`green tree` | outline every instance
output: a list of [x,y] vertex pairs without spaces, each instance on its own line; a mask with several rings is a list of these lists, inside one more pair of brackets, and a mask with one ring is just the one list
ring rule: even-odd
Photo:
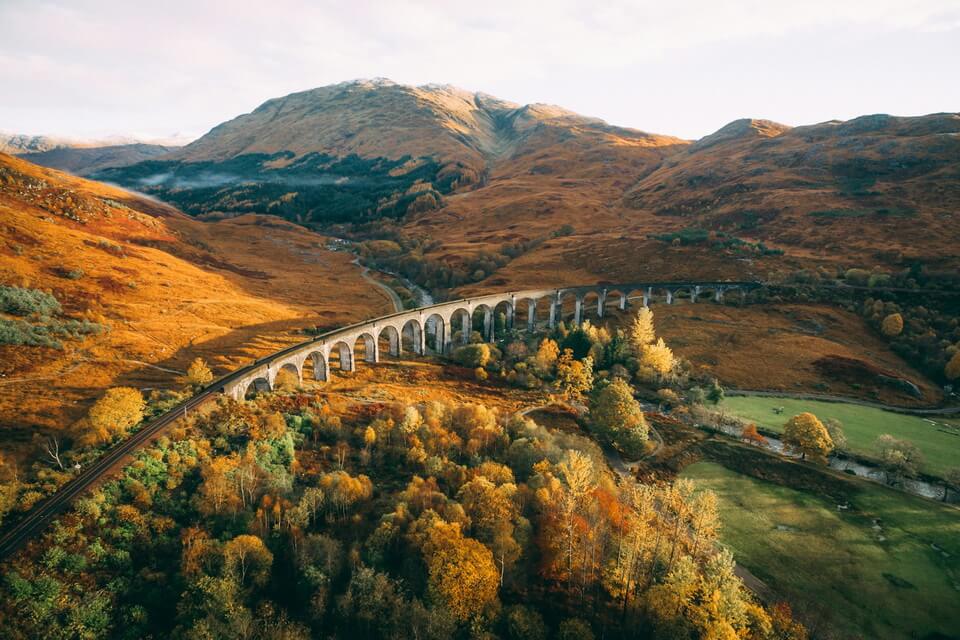
[[633,396],[632,387],[620,378],[616,378],[593,397],[590,409],[590,418],[595,428],[604,438],[613,443],[626,454],[631,457],[639,457],[643,452],[648,436],[649,429],[640,404]]
[[484,367],[491,361],[491,350],[489,345],[485,343],[477,343],[460,346],[453,352],[452,357],[454,361],[463,366],[473,368]]
[[833,448],[833,443],[826,428],[816,416],[811,413],[805,412],[792,417],[785,425],[783,439],[784,444],[800,454],[802,459],[808,458],[820,462],[825,463],[827,457]]

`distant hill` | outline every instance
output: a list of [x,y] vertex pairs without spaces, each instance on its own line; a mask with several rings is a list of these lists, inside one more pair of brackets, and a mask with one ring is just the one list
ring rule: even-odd
[[126,166],[173,152],[177,147],[139,143],[92,147],[58,147],[43,151],[19,154],[21,158],[39,165],[71,172],[76,175],[88,175],[104,168]]
[[[958,266],[956,213],[960,204],[960,116],[951,113],[909,118],[879,115],[794,128],[759,118],[739,120],[693,142],[616,126],[551,105],[523,105],[445,85],[405,86],[381,79],[340,83],[269,100],[250,113],[221,124],[196,141],[161,158],[95,172],[96,178],[122,184],[171,202],[189,214],[214,218],[252,212],[273,214],[318,229],[332,223],[368,224],[423,241],[436,278],[423,280],[441,288],[533,284],[562,268],[572,280],[627,279],[654,273],[755,277],[819,265],[871,267],[881,263],[902,269],[918,261],[938,270]],[[510,270],[501,269],[498,254],[512,259]]]

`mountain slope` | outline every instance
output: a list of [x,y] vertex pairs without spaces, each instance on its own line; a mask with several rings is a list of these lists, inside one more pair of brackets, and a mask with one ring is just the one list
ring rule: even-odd
[[131,165],[166,154],[176,149],[176,147],[139,143],[92,147],[58,147],[43,151],[18,154],[21,158],[38,165],[70,172],[76,175],[87,175],[105,168]]
[[[198,223],[171,207],[104,184],[84,180],[0,154],[0,285],[47,292],[55,296],[63,310],[47,317],[0,314],[3,342],[0,346],[0,421],[6,446],[26,445],[37,428],[67,428],[106,387],[122,384],[140,387],[169,387],[194,357],[203,356],[220,372],[304,337],[295,330],[316,325],[336,326],[393,309],[388,299],[362,277],[348,254],[325,250],[326,239],[274,218],[248,216],[214,224]],[[10,344],[13,330],[25,331],[24,322],[41,331],[78,326],[79,337],[58,336],[59,347]],[[83,321],[101,326],[100,332],[86,330]],[[344,291],[350,291],[351,305],[343,305]],[[305,290],[304,280],[314,284]]]
[[738,121],[684,149],[631,188],[625,195],[625,203],[636,211],[695,227],[741,234],[783,246],[798,255],[815,254],[850,258],[872,264],[885,259],[918,260],[943,266],[956,265],[957,213],[960,208],[960,114],[937,114],[915,118],[900,118],[880,115],[793,128],[779,127],[760,121]]

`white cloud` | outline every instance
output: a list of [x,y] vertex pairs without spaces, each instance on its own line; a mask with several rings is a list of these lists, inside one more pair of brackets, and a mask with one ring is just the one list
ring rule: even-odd
[[[0,86],[6,87],[0,105],[0,127],[29,131],[86,134],[144,130],[159,136],[183,130],[200,132],[273,96],[356,77],[384,76],[410,83],[448,82],[514,100],[555,102],[622,124],[690,136],[706,134],[710,118],[690,112],[696,85],[722,89],[716,73],[742,77],[744,68],[753,68],[755,81],[767,85],[765,93],[744,85],[739,99],[732,95],[698,108],[772,117],[815,119],[830,109],[839,115],[854,107],[871,111],[909,109],[945,110],[958,107],[960,90],[952,79],[960,51],[960,11],[955,0],[808,0],[804,2],[677,0],[670,2],[606,2],[490,0],[469,7],[438,1],[299,2],[295,0],[240,2],[185,0],[145,3],[116,0],[3,0],[0,4]],[[876,82],[849,92],[861,72],[876,77],[860,60],[891,59],[891,54],[914,65],[927,84],[915,87],[920,95],[905,96],[891,83]],[[780,69],[803,75],[818,68],[824,81],[814,95],[806,94],[789,104],[776,97],[790,94],[797,81]]]

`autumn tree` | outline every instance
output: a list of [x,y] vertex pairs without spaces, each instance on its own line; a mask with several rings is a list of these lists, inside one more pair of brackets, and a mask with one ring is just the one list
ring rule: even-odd
[[673,352],[665,343],[663,339],[659,338],[654,344],[647,345],[644,349],[640,358],[640,369],[651,372],[659,376],[664,376],[672,371],[675,363]]
[[519,516],[519,511],[514,499],[517,489],[513,483],[505,483],[498,486],[485,477],[477,476],[462,486],[457,496],[470,520],[472,533],[493,552],[495,561],[498,566],[501,584],[508,566],[512,566],[519,557],[522,550],[514,538],[515,522]]
[[948,380],[955,380],[960,378],[960,350],[957,350],[950,359],[946,365],[944,370],[945,376]]
[[253,585],[263,585],[269,580],[273,559],[273,555],[266,547],[260,538],[252,535],[242,534],[227,542],[224,546],[224,569],[236,578],[240,586],[246,586],[248,581]]
[[459,620],[464,621],[479,618],[496,602],[500,578],[491,551],[477,540],[462,536],[459,526],[437,523],[428,533],[429,543],[425,546],[426,560],[428,571],[428,593],[430,597],[444,606]]
[[884,335],[888,337],[894,337],[899,335],[903,331],[904,325],[903,316],[899,313],[891,313],[882,319],[881,330]]
[[653,314],[649,307],[641,307],[634,317],[627,334],[629,345],[636,357],[640,358],[648,346],[652,344],[656,338],[653,316]]
[[531,359],[531,363],[536,371],[540,375],[551,375],[559,357],[559,346],[555,341],[545,337],[541,342],[536,353]]
[[365,475],[360,475],[355,477],[344,471],[335,471],[321,475],[318,484],[331,505],[335,506],[339,515],[344,518],[349,507],[358,502],[369,499],[372,495],[373,487],[371,480]]
[[811,413],[805,412],[792,417],[784,426],[783,443],[800,454],[802,459],[810,459],[820,462],[825,462],[827,457],[833,448],[833,443],[826,428],[816,416]]
[[886,470],[888,477],[888,481],[895,480],[906,477],[914,477],[923,463],[923,456],[918,447],[908,440],[898,439],[889,434],[883,434],[876,439],[875,447],[878,452],[880,460]]
[[213,379],[213,374],[206,362],[200,357],[194,359],[188,368],[186,374],[181,378],[181,382],[189,387],[198,388],[206,387]]
[[129,429],[138,424],[144,417],[145,402],[141,393],[136,389],[125,387],[116,387],[108,390],[91,408],[86,419],[81,422],[81,440],[87,443],[96,444],[108,442],[115,437],[126,435]]
[[227,511],[235,513],[241,506],[243,499],[237,473],[240,463],[240,458],[235,452],[227,456],[215,456],[201,468],[202,481],[199,488],[197,499],[198,509],[205,514],[220,514]]
[[556,368],[556,381],[558,389],[565,398],[572,400],[580,400],[583,396],[593,385],[593,360],[589,357],[579,360],[574,359],[572,350],[566,348],[558,360]]
[[636,458],[643,454],[648,437],[649,429],[641,406],[633,396],[633,391],[629,384],[617,377],[592,398],[590,409],[591,422],[601,436],[611,442],[631,458]]
[[741,439],[748,443],[757,446],[763,446],[767,440],[763,435],[759,433],[756,424],[750,423],[744,427],[741,433]]

